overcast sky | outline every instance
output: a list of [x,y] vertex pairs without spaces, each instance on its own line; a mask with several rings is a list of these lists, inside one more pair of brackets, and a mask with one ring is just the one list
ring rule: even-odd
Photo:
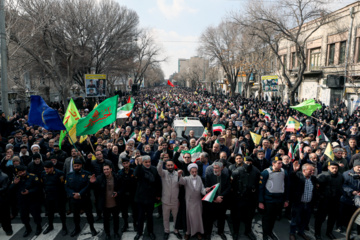
[[[168,61],[162,64],[162,68],[165,74],[166,79],[173,73],[178,71],[178,58],[189,58],[198,55],[196,51],[198,44],[198,39],[202,32],[209,26],[217,26],[227,14],[232,11],[240,11],[246,6],[247,0],[117,0],[120,4],[136,11],[140,19],[140,27],[150,28],[156,40],[162,47],[164,51],[163,56],[168,56]],[[343,0],[336,0],[337,4],[329,6],[329,8],[336,9],[343,7],[355,1]],[[276,0],[267,0],[271,2]]]

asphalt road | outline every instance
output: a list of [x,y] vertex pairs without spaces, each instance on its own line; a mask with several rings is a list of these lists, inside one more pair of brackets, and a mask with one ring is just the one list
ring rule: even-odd
[[[0,230],[0,240],[17,240],[21,239],[42,240],[48,240],[52,239],[59,240],[66,240],[75,239],[80,240],[93,239],[91,240],[105,239],[105,234],[103,230],[103,224],[102,220],[95,223],[95,227],[99,233],[96,237],[92,237],[90,231],[89,226],[87,223],[85,213],[81,217],[81,234],[73,238],[68,235],[64,237],[60,233],[62,225],[58,216],[55,217],[54,224],[54,230],[45,235],[34,236],[34,233],[36,228],[31,217],[31,223],[33,230],[32,234],[27,238],[23,238],[22,236],[25,229],[19,217],[17,217],[12,221],[12,225],[14,233],[12,236],[6,236],[4,231]],[[289,239],[289,227],[290,223],[289,220],[283,217],[282,219],[276,222],[274,231],[280,240]],[[163,229],[162,218],[159,218],[156,210],[155,209],[154,218],[154,232],[158,240],[163,238]],[[261,240],[262,238],[261,216],[257,214],[253,223],[253,230],[258,239]],[[232,240],[232,223],[228,210],[225,228],[225,234],[229,240]],[[132,240],[136,234],[131,223],[130,222],[128,231],[121,234],[123,240]],[[312,218],[310,225],[310,231],[305,232],[311,239],[315,239],[313,227],[314,225],[314,219]],[[67,218],[67,224],[69,233],[74,229],[73,220],[71,214]],[[216,233],[216,222],[212,236],[212,240],[222,240]],[[42,213],[43,219],[43,230],[48,226],[47,219]],[[334,231],[334,235],[340,239],[344,239],[345,235]],[[240,239],[247,239],[243,234],[243,225],[241,225],[240,234]],[[144,224],[145,231],[143,239],[147,240],[151,239],[147,236],[146,229],[146,223]],[[170,234],[169,240],[177,240],[174,234]],[[120,228],[122,227],[123,223],[122,219],[120,217]],[[173,231],[173,224],[171,224],[171,231]],[[324,234],[322,239],[327,239]],[[326,224],[322,225],[325,228]],[[325,229],[322,230],[325,234]],[[193,239],[197,239],[194,236]],[[299,236],[298,239],[302,239]],[[131,216],[129,220],[131,221]]]

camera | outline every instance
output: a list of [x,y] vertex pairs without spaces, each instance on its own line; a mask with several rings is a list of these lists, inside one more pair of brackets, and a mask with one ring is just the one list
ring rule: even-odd
[[360,179],[360,175],[359,174],[349,173],[349,176],[353,177],[355,179]]

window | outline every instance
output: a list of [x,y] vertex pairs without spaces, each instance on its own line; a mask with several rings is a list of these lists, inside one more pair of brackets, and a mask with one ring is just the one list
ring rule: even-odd
[[360,38],[357,38],[357,62],[360,62]]
[[331,44],[328,47],[328,52],[329,50],[328,57],[328,65],[332,65],[334,64],[335,52],[335,43]]
[[341,43],[340,41],[340,47],[339,60],[339,64],[341,64],[345,62],[346,45],[346,41],[342,41]]
[[310,52],[310,70],[315,70],[319,68],[320,64],[320,58],[321,52],[321,48],[314,48],[316,49],[311,49]]
[[283,55],[283,62],[285,70],[287,69],[287,55]]
[[293,52],[291,54],[291,69],[294,69],[296,66],[296,54],[297,53]]

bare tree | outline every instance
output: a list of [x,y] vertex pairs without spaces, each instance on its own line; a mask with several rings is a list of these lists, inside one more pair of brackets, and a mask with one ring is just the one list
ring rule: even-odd
[[155,64],[148,67],[144,75],[145,86],[147,87],[151,87],[160,86],[164,81],[165,76],[159,64]]
[[9,15],[7,23],[10,42],[14,46],[14,51],[19,48],[29,57],[33,59],[51,80],[56,89],[60,92],[62,100],[66,105],[70,87],[74,80],[84,86],[83,73],[89,73],[91,67],[95,67],[96,71],[101,73],[110,71],[115,62],[119,63],[129,58],[128,52],[128,42],[133,40],[137,33],[138,17],[135,12],[119,6],[116,2],[109,0],[99,2],[94,0],[83,1],[79,0],[18,0],[8,3],[8,10]]
[[[297,90],[303,79],[304,73],[307,67],[306,60],[306,44],[308,39],[323,25],[328,22],[329,17],[326,13],[326,3],[329,1],[321,0],[286,0],[273,2],[269,3],[268,1],[258,0],[260,1],[250,1],[245,14],[242,13],[234,16],[233,18],[238,25],[246,30],[251,35],[261,40],[265,45],[271,49],[273,55],[277,60],[281,67],[281,75],[285,82],[290,100],[292,105],[294,102],[294,97]],[[289,42],[296,47],[296,57],[299,62],[299,67],[296,76],[295,81],[291,81],[290,74],[285,64],[284,57],[279,52],[280,44],[285,41]],[[307,27],[311,21],[311,27]]]
[[134,59],[134,64],[130,72],[133,77],[134,84],[141,85],[146,71],[149,66],[158,64],[162,62],[166,61],[166,57],[162,59],[160,55],[162,50],[160,46],[155,43],[154,39],[149,30],[144,29],[140,31],[138,36]]
[[216,27],[208,27],[202,34],[200,38],[200,46],[198,50],[201,55],[208,57],[210,61],[215,62],[222,67],[226,75],[226,78],[229,83],[231,87],[231,94],[234,94],[240,69],[241,62],[243,61],[241,52],[239,47],[239,43],[241,34],[239,26],[233,22],[229,21],[223,21]]

